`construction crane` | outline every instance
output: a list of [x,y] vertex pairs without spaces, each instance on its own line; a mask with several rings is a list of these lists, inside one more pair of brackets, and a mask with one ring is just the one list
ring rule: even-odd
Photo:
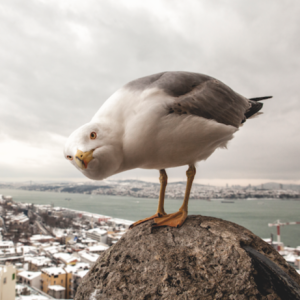
[[279,248],[279,243],[281,242],[280,235],[280,226],[293,225],[300,224],[300,222],[282,222],[279,220],[278,220],[274,223],[269,223],[268,225],[269,227],[276,226],[277,228],[277,234],[278,250]]

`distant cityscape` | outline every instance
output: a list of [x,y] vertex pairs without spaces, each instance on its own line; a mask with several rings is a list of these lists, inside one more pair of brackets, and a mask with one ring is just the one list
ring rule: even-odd
[[[17,183],[0,183],[0,188],[7,188],[34,191],[56,192],[63,193],[77,193],[97,195],[107,195],[126,196],[144,198],[158,198],[160,186],[159,183],[155,183],[136,180],[105,180],[107,181],[74,183],[44,183],[44,184],[29,182],[25,184]],[[190,197],[192,199],[208,200],[211,199],[240,199],[263,198],[279,199],[290,198],[300,199],[300,185],[290,185],[274,183],[268,183],[257,186],[238,186],[238,185],[222,187],[213,186],[194,183],[192,189]],[[171,199],[183,199],[185,190],[186,182],[172,182],[168,184],[166,191],[166,198]]]
[[11,196],[0,195],[0,287],[2,294],[8,297],[3,299],[11,299],[24,300],[32,299],[36,300],[53,299],[73,299],[81,281],[102,253],[119,240],[133,221],[118,219],[107,216],[46,205],[34,205],[30,203],[20,203],[14,202]]

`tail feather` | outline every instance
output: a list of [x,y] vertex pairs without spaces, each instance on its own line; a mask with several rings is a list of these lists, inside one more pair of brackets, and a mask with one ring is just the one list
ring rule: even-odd
[[259,112],[263,106],[263,103],[257,101],[268,99],[273,97],[271,96],[264,96],[266,97],[262,97],[250,98],[248,99],[249,103],[249,107],[247,111],[245,112],[244,116],[245,116],[242,122],[243,123],[248,119],[252,117],[253,118],[263,113]]
[[246,113],[245,114],[245,118],[247,119],[249,118],[258,112],[263,107],[263,103],[254,101],[253,100],[249,100],[250,104],[250,106]]
[[258,112],[247,118],[248,119],[253,119],[257,117],[262,114],[264,113],[262,112],[258,111],[260,112]]
[[255,101],[259,101],[271,98],[274,96],[266,96],[264,97],[259,97],[253,98],[249,98],[249,100]]

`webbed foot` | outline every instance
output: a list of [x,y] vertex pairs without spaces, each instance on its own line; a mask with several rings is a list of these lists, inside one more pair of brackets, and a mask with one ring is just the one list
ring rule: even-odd
[[136,226],[140,224],[156,218],[160,218],[166,215],[166,213],[156,213],[156,214],[152,216],[138,221],[130,225],[129,229],[131,229]]
[[170,214],[168,214],[164,216],[155,218],[152,227],[159,227],[163,226],[178,227],[182,226],[187,217],[187,213],[185,210],[181,210],[181,208],[178,212]]

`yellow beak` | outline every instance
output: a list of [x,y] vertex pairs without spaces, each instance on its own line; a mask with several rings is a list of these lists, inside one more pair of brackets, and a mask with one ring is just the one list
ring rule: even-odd
[[94,149],[86,152],[83,152],[79,150],[77,150],[77,152],[75,156],[75,161],[79,168],[83,170],[87,168],[88,164],[93,158],[93,153]]

